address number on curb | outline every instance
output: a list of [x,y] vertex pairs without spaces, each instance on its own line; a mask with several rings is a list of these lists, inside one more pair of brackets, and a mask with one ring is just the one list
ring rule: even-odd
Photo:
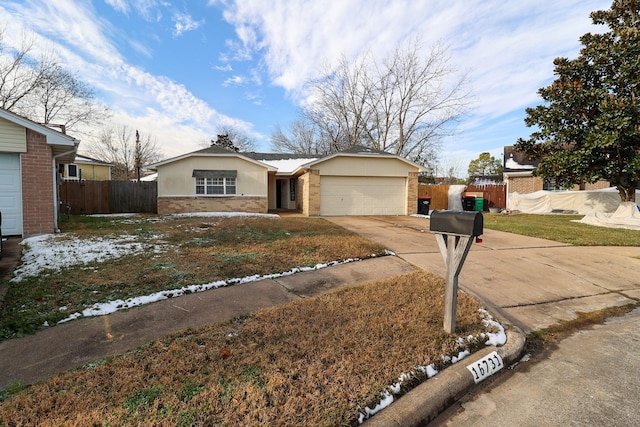
[[477,384],[497,372],[504,367],[503,361],[499,354],[495,351],[467,366],[467,368],[472,375],[476,384]]

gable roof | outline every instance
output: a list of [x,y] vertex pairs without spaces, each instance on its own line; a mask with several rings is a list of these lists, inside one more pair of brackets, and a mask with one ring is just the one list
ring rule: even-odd
[[47,144],[51,146],[54,157],[64,155],[60,160],[64,162],[71,162],[75,155],[80,141],[72,137],[51,128],[51,127],[37,123],[7,110],[0,108],[0,117],[18,125],[38,133],[45,135]]
[[354,146],[347,149],[315,160],[302,166],[308,168],[336,157],[359,157],[382,158],[393,158],[401,161],[418,169],[419,172],[427,172],[425,167],[400,156],[387,152],[373,149],[361,146]]
[[202,149],[188,153],[153,164],[148,166],[149,169],[155,169],[159,166],[189,157],[193,156],[230,157],[239,157],[251,162],[267,167],[269,171],[275,172],[280,175],[291,175],[303,169],[307,169],[319,163],[330,160],[335,157],[360,157],[383,158],[391,158],[399,160],[417,168],[421,172],[427,171],[424,167],[416,163],[404,158],[388,152],[377,150],[362,146],[354,146],[342,151],[325,156],[315,156],[308,154],[280,153],[238,152],[233,151],[214,145]]
[[167,164],[190,157],[198,156],[207,157],[237,157],[254,164],[257,164],[266,168],[270,171],[277,171],[274,167],[244,155],[245,153],[236,152],[217,146],[213,145],[202,149],[181,155],[158,162],[147,166],[148,169],[156,170],[160,166]]
[[524,152],[516,151],[514,146],[504,146],[504,160],[503,171],[504,173],[521,172],[531,172],[536,169],[539,163],[539,159],[533,158],[528,154]]
[[280,153],[263,153],[247,152],[243,154],[260,162],[268,165],[276,169],[278,175],[290,175],[303,167],[306,164],[315,160],[319,157],[306,154]]
[[94,165],[109,166],[113,166],[113,164],[89,157],[84,155],[78,154],[76,154],[74,162],[75,163],[90,164]]

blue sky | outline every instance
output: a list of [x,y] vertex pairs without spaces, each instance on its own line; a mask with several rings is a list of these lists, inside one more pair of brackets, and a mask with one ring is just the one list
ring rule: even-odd
[[[95,88],[97,98],[114,112],[111,121],[153,135],[166,158],[202,148],[215,135],[219,126],[237,126],[256,140],[259,151],[271,151],[269,137],[276,123],[285,129],[296,116],[299,103],[305,99],[304,82],[317,76],[323,64],[336,61],[341,54],[351,59],[369,49],[382,58],[402,42],[419,34],[426,50],[437,40],[449,44],[452,64],[470,77],[474,108],[460,123],[456,135],[445,140],[440,158],[443,168],[453,167],[463,177],[470,161],[486,150],[499,158],[502,148],[531,133],[523,121],[526,107],[540,103],[536,90],[553,80],[553,59],[559,56],[576,57],[581,34],[599,29],[591,26],[590,11],[610,8],[611,0],[561,0],[553,2],[534,0],[507,1],[439,0],[211,0],[207,1],[123,0],[0,0],[0,22],[5,28],[4,43],[17,46],[25,35],[33,40],[37,49],[57,54],[61,63]],[[82,136],[81,149],[92,142],[92,136]]]

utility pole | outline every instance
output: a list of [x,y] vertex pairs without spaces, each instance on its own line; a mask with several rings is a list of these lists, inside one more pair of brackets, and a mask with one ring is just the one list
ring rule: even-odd
[[138,130],[136,130],[135,156],[135,165],[137,182],[140,182],[141,174],[141,151],[140,138]]

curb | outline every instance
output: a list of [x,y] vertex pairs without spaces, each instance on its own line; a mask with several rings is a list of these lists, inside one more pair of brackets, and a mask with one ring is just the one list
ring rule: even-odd
[[500,347],[490,346],[476,352],[459,362],[447,368],[409,392],[362,424],[368,427],[388,427],[393,426],[404,427],[425,425],[434,419],[462,396],[475,386],[473,378],[466,366],[480,359],[490,353],[496,350],[504,362],[506,368],[519,359],[524,350],[525,340],[525,335],[520,329],[513,325],[506,325],[505,330],[507,337],[507,343]]

